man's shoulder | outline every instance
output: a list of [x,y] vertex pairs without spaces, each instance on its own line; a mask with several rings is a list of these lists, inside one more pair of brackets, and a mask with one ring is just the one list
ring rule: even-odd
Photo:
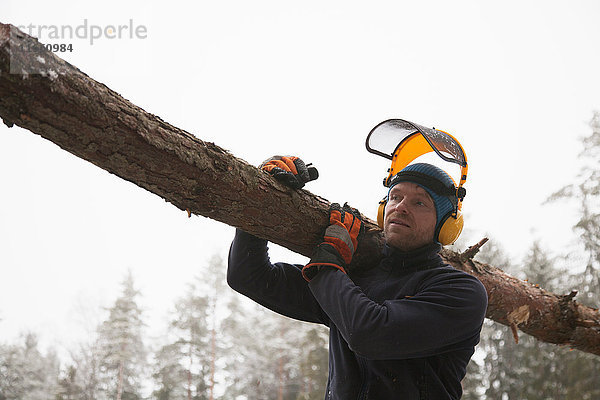
[[461,270],[457,269],[450,264],[444,263],[439,266],[429,269],[423,278],[426,280],[434,282],[445,282],[450,285],[458,285],[473,286],[485,292],[485,287],[477,277]]
[[488,302],[487,290],[478,278],[463,271],[456,269],[450,265],[443,265],[427,271],[428,273],[421,278],[418,291],[434,298],[441,299],[447,304],[466,310],[473,316],[474,320],[483,319]]

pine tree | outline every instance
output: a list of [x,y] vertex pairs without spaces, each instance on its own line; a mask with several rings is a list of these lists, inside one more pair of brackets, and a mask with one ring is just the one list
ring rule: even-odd
[[169,326],[167,343],[156,353],[153,378],[156,386],[153,396],[158,399],[204,399],[213,400],[230,385],[236,386],[234,372],[238,359],[232,343],[236,340],[229,336],[233,331],[225,326],[238,317],[244,320],[244,313],[237,308],[238,304],[234,299],[230,290],[222,290],[226,287],[225,267],[221,257],[215,254],[206,265],[201,266],[199,274],[189,286],[185,295],[176,301],[174,312],[174,316]]
[[223,331],[227,337],[227,369],[229,373],[227,388],[225,394],[225,398],[235,398],[240,395],[249,400],[274,400],[283,395],[287,388],[287,383],[285,378],[287,359],[281,348],[284,344],[282,337],[285,328],[281,324],[280,317],[274,313],[257,305],[235,299],[230,302],[230,314],[223,323]]
[[25,386],[24,382],[25,378],[25,370],[19,347],[15,345],[0,345],[0,400],[5,400],[20,399],[24,397],[25,393]]
[[268,313],[273,325],[268,327],[273,330],[270,333],[272,336],[270,349],[273,353],[273,358],[274,364],[272,366],[276,384],[276,400],[296,400],[301,390],[302,386],[300,370],[301,362],[301,356],[304,349],[302,345],[302,341],[306,329],[304,324],[296,320],[276,314]]
[[467,370],[466,375],[462,382],[463,392],[462,400],[479,400],[483,398],[483,394],[485,391],[484,385],[485,379],[485,372],[484,365],[478,361],[472,358],[467,366]]
[[[489,323],[485,334],[490,334],[485,340],[487,353],[486,360],[486,367],[489,381],[486,393],[487,398],[544,400],[562,397],[556,397],[562,390],[555,377],[560,359],[560,348],[554,345],[540,342],[529,336],[521,334],[517,343],[510,328]],[[558,285],[559,271],[554,267],[554,262],[541,247],[538,243],[534,243],[522,264],[523,268],[520,274],[527,276],[529,281],[551,290]]]
[[297,400],[321,400],[325,395],[328,373],[328,332],[326,328],[322,326],[310,324],[302,324],[303,328],[303,334],[300,344],[300,361],[299,369],[302,386],[300,392],[297,397]]
[[247,331],[251,326],[247,320],[249,316],[246,301],[240,295],[234,294],[226,300],[228,314],[221,323],[221,333],[223,340],[223,346],[226,377],[226,381],[225,398],[236,398],[244,394],[244,389],[247,381],[243,366],[246,359],[245,354],[247,353],[242,343],[244,343],[243,339],[248,335]]
[[36,334],[28,333],[22,339],[22,344],[0,346],[0,400],[45,400],[54,397],[58,390],[59,362],[55,352],[50,349],[45,356],[38,350],[38,340]]
[[100,370],[103,394],[106,398],[120,400],[136,400],[141,399],[141,387],[147,360],[147,351],[143,341],[143,331],[142,311],[135,300],[140,293],[134,288],[133,278],[130,271],[122,284],[122,293],[109,310],[109,317],[99,326]]
[[[519,344],[515,343],[509,328],[486,321],[482,335],[482,343],[486,351],[484,385],[487,399],[526,399],[530,400],[545,399],[588,400],[600,398],[600,362],[596,356],[545,343],[541,343],[526,335],[520,335]],[[510,272],[551,291],[566,287],[578,288],[585,295],[577,300],[592,307],[598,307],[600,296],[600,185],[600,114],[596,113],[592,121],[592,135],[583,139],[584,149],[582,156],[585,164],[573,184],[566,186],[551,196],[550,200],[566,199],[574,201],[580,211],[579,219],[574,228],[579,234],[579,250],[563,259],[583,259],[585,267],[581,273],[575,274],[556,269],[555,260],[550,259],[538,243],[534,243],[520,270]],[[499,257],[500,253],[492,251],[491,257],[485,261],[498,266],[503,263]],[[506,261],[507,270],[512,269]]]
[[562,188],[550,196],[549,201],[556,201],[561,199],[576,203],[580,210],[579,219],[574,227],[580,238],[579,243],[585,258],[585,272],[574,277],[585,297],[578,297],[579,301],[593,307],[598,307],[600,303],[600,162],[600,112],[596,112],[590,123],[593,132],[582,140],[583,148],[580,157],[583,164],[575,182]]
[[58,392],[55,400],[80,400],[84,398],[84,393],[83,388],[79,385],[77,377],[78,372],[75,366],[71,365],[63,372],[63,376],[59,379],[58,384]]
[[232,310],[224,325],[230,339],[228,368],[232,376],[232,381],[225,394],[227,398],[235,398],[242,395],[249,400],[275,400],[277,395],[278,387],[277,371],[279,358],[272,346],[273,337],[276,330],[276,325],[273,321],[273,314],[259,306],[253,305],[246,307],[240,304],[234,304],[238,307]]
[[[198,284],[202,291],[207,295],[208,302],[207,318],[209,339],[209,359],[208,400],[214,400],[216,396],[215,389],[218,384],[217,373],[218,364],[219,360],[224,358],[224,338],[221,331],[221,325],[223,321],[223,316],[226,312],[227,297],[222,290],[226,287],[226,269],[222,258],[218,255],[213,255],[210,260],[207,266],[206,273],[202,276],[198,278]],[[231,294],[231,292],[225,292],[226,293]]]
[[154,365],[155,371],[152,376],[155,382],[157,387],[152,395],[155,400],[182,400],[187,399],[188,394],[188,390],[186,389],[188,374],[182,364],[183,354],[181,353],[179,344],[171,344],[164,345],[156,352]]
[[[582,260],[585,267],[581,273],[571,273],[569,281],[570,286],[577,289],[581,295],[576,298],[583,304],[596,308],[600,307],[600,163],[600,112],[596,112],[590,122],[591,134],[582,140],[583,150],[580,155],[582,163],[581,169],[573,184],[564,187],[550,196],[549,201],[565,200],[579,208],[579,218],[574,227],[575,232],[579,234],[578,249],[575,254],[570,254],[566,259]],[[580,399],[584,400],[600,398],[600,361],[597,356],[579,352],[569,352],[563,350],[557,381],[564,389],[563,399]]]
[[[220,348],[218,334],[219,319],[217,314],[220,310],[219,304],[227,301],[223,297],[221,290],[225,282],[225,276],[223,262],[221,257],[214,255],[207,265],[201,267],[200,274],[188,288],[186,295],[179,299],[175,305],[174,319],[171,321],[169,331],[170,340],[168,344],[162,347],[157,356],[154,378],[159,388],[155,391],[155,397],[163,399],[214,399],[215,395],[217,359]],[[185,387],[184,394],[181,389]]]
[[229,303],[229,314],[222,324],[223,331],[228,340],[226,349],[228,378],[225,398],[235,398],[239,396],[249,400],[293,400],[322,399],[325,394],[328,370],[327,329],[321,326],[297,321],[274,313],[261,306],[247,302],[237,294]]
[[185,372],[186,399],[190,400],[195,399],[206,398],[207,378],[209,371],[209,363],[207,355],[207,342],[208,328],[207,324],[208,300],[205,296],[200,295],[195,285],[190,285],[187,294],[175,304],[175,318],[171,323],[171,333],[176,338],[173,344],[180,355],[180,362]]
[[100,391],[101,393],[100,381],[101,377],[100,368],[101,350],[98,338],[94,337],[87,343],[80,344],[78,351],[71,351],[70,355],[72,362],[65,372],[63,372],[64,376],[60,382],[62,392],[71,393],[80,393],[76,400],[94,400],[101,398]]
[[[491,399],[502,399],[502,394],[497,392],[500,388],[504,373],[502,369],[501,357],[498,353],[505,343],[504,334],[504,327],[489,320],[485,320],[481,333],[481,339],[478,349],[481,349],[485,354],[484,364],[480,365],[472,360],[469,365],[468,373],[463,381],[463,386],[465,389],[465,398],[472,399],[478,399],[483,391]],[[505,271],[511,270],[511,264],[509,258],[501,247],[492,239],[486,244],[476,256],[479,261],[486,263],[492,264]]]

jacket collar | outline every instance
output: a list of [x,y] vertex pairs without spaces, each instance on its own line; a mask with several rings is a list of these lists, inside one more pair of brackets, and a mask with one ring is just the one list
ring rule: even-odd
[[441,245],[438,243],[432,243],[412,251],[404,252],[385,243],[383,251],[384,258],[382,261],[382,266],[386,269],[392,269],[402,271],[408,271],[432,268],[443,265],[444,263],[439,253],[441,249]]

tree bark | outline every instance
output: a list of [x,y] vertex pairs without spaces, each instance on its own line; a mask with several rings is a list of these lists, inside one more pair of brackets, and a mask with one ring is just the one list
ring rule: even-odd
[[123,384],[123,363],[124,363],[123,359],[120,359],[119,362],[118,376],[117,383],[117,389],[116,400],[121,400]]
[[[328,201],[305,190],[291,190],[242,160],[216,145],[175,127],[134,105],[115,92],[44,49],[37,41],[9,25],[0,24],[0,115],[7,126],[17,125],[41,136],[75,155],[88,161],[161,197],[180,209],[234,226],[307,256],[319,242],[324,228],[328,223]],[[510,276],[491,266],[474,261],[472,257],[476,251],[459,254],[445,250],[442,255],[448,263],[479,278],[488,291],[489,299],[487,317],[532,335],[543,341],[567,346],[600,356],[600,312],[576,303],[573,293],[563,296],[554,294]],[[369,267],[380,258],[384,239],[381,231],[374,222],[366,220],[367,231],[360,243],[351,267],[351,272]]]

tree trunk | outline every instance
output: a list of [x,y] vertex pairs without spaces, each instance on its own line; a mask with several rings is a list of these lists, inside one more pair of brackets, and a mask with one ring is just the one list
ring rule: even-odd
[[216,303],[215,298],[213,298],[211,308],[211,318],[212,320],[210,333],[211,337],[211,346],[210,369],[210,379],[209,396],[209,400],[214,400],[215,375],[216,363]]
[[118,376],[117,389],[116,400],[121,400],[123,383],[123,365],[124,361],[121,359],[119,362]]
[[[235,157],[213,143],[205,142],[191,134],[175,127],[134,105],[116,93],[41,47],[37,41],[9,25],[0,24],[0,115],[7,126],[17,125],[38,134],[77,156],[86,160],[163,198],[180,209],[231,225],[307,256],[319,242],[324,228],[328,222],[328,201],[307,191],[288,189],[246,162]],[[471,253],[461,254],[444,251],[443,256],[450,264],[479,278],[486,288],[489,296],[488,318],[532,335],[542,341],[559,344],[600,355],[600,313],[596,310],[579,304],[573,299],[574,293],[564,296],[554,294],[505,274],[497,268],[474,261]],[[379,259],[384,241],[382,232],[373,221],[366,221],[367,231],[360,243],[350,271],[367,268]]]

